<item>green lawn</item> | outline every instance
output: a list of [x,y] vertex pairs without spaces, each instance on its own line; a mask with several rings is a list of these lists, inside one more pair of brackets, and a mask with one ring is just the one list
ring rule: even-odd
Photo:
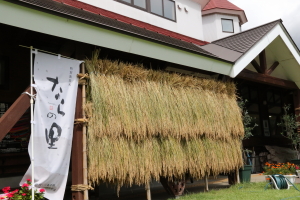
[[[277,200],[296,199],[300,199],[300,192],[292,187],[288,190],[279,190],[271,189],[271,186],[269,185],[267,190],[264,190],[266,183],[261,181],[260,183],[256,183],[238,184],[227,189],[213,190],[206,192],[199,193],[195,194],[186,194],[179,199],[182,200],[202,200],[200,199],[207,200]],[[295,185],[300,191],[300,184],[295,184]]]

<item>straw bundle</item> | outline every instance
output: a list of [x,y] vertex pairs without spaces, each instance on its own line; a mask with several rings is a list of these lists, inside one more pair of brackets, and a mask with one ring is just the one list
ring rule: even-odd
[[200,139],[184,140],[180,141],[173,138],[155,138],[147,139],[138,143],[132,140],[128,140],[124,138],[113,139],[105,136],[94,141],[89,140],[89,180],[93,183],[97,183],[101,180],[129,185],[133,184],[145,184],[152,178],[159,181],[159,176],[165,176],[169,177],[174,176],[178,178],[183,177],[188,171],[195,179],[200,179],[204,177],[205,173],[212,175],[217,175],[222,172],[227,172],[242,165],[241,157],[240,140],[234,140],[227,142],[205,138]]
[[234,83],[227,83],[158,71],[144,69],[142,66],[107,60],[97,60],[97,55],[91,60],[87,60],[86,65],[90,74],[90,101],[85,107],[89,119],[88,136],[89,180],[95,184],[101,180],[121,185],[144,184],[153,178],[159,181],[159,176],[174,176],[179,178],[188,172],[195,178],[202,178],[206,173],[216,175],[221,172],[228,172],[241,166],[242,164],[240,144],[240,139],[244,134],[240,111],[236,102],[235,87]]

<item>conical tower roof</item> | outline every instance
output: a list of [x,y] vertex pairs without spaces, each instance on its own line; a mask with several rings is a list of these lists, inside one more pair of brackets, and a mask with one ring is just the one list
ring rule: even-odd
[[244,10],[233,4],[227,0],[210,0],[204,7],[202,10],[202,16],[213,14],[217,14],[215,13],[229,15],[234,15],[238,16],[240,21],[240,26],[248,21],[246,16]]
[[233,4],[227,0],[210,0],[203,9],[203,11],[212,9],[217,8],[233,10],[243,11],[244,10],[240,8]]

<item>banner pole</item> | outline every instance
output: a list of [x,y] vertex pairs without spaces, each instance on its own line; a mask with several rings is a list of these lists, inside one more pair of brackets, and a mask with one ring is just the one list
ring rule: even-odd
[[32,175],[31,185],[32,193],[32,200],[34,200],[34,190],[35,186],[34,185],[34,139],[33,135],[34,133],[34,125],[33,120],[34,122],[33,111],[33,85],[32,87],[33,81],[33,65],[32,52],[33,48],[31,45],[30,50],[30,94],[31,98],[30,99],[31,117],[31,152],[32,150],[31,155],[32,153],[31,157]]

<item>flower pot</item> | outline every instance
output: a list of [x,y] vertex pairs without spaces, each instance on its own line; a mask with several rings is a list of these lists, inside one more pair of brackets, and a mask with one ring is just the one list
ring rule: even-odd
[[251,178],[251,173],[252,165],[243,165],[245,166],[239,169],[239,173],[240,181],[241,183],[250,182]]
[[300,178],[300,170],[296,170],[296,175],[297,173],[298,178]]

